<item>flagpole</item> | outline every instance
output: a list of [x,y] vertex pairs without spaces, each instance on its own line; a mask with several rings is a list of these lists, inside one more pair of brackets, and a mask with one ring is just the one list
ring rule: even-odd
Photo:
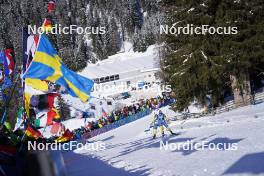
[[19,151],[22,151],[23,147],[23,141],[25,137],[26,133],[26,130],[25,130],[22,137],[20,141],[21,141],[21,145],[19,149]]
[[[23,76],[26,72],[28,68],[27,66],[29,61],[30,54],[31,53],[27,51],[30,51],[32,49],[34,42],[34,40],[30,48],[28,49],[26,45],[27,57],[25,65],[24,63],[24,59],[22,63],[23,63],[23,66],[25,66],[25,70],[24,72],[24,68],[23,68],[21,76],[22,87],[23,93],[23,117],[25,114],[25,94],[24,96],[25,88],[25,78],[24,80]],[[21,145],[19,149],[20,152],[23,148],[23,141],[25,137],[26,133],[26,130],[25,130],[22,137],[20,141],[21,141]],[[24,28],[22,28],[22,43],[25,48],[24,43],[25,45],[24,40]],[[24,55],[25,54],[23,49],[23,54],[21,55]],[[27,120],[25,119],[27,118],[23,119],[23,120]]]
[[[27,56],[26,63],[24,64],[23,62],[23,66],[25,65],[25,72],[23,67],[23,72],[21,75],[22,84],[23,94],[23,107],[25,111],[25,94],[24,96],[25,88],[25,78],[24,80],[23,76],[26,72],[29,67],[27,67],[29,62],[30,54],[30,52],[29,52],[32,48],[34,44],[34,39],[30,47],[31,48],[27,48],[26,46]],[[24,46],[24,29],[22,29],[22,42]],[[22,51],[24,52],[24,50]],[[24,53],[22,54],[24,55]]]
[[[24,69],[25,71],[27,67],[27,63],[29,58],[29,53],[27,53],[27,59],[25,64],[24,61],[24,57],[23,60],[23,66],[21,74],[22,90],[23,95],[22,96],[22,102],[23,110],[22,115],[23,113],[22,120],[24,120],[26,119],[23,119],[25,114],[25,97],[24,93],[25,89],[25,82],[22,76],[24,73]],[[25,38],[24,33],[24,28],[22,28],[22,42],[23,46],[22,51],[23,51],[22,55],[24,56],[25,52],[24,54],[25,45],[24,47],[25,44],[24,39],[25,41],[24,36]],[[31,47],[32,49],[33,44]],[[25,69],[24,67],[25,65]],[[27,48],[26,49],[27,51]]]
[[[24,72],[24,70],[23,69],[23,74],[21,74],[21,78],[23,83],[23,101],[24,115],[25,113],[25,94],[24,96],[25,88],[25,80],[24,75],[26,74],[32,63],[33,59],[32,60],[30,64],[28,66],[30,56],[30,52],[28,52],[29,51],[31,50],[34,44],[34,39],[33,42],[29,50],[27,47],[27,50],[27,59],[25,67],[26,67]],[[40,34],[40,36],[36,47],[36,51],[37,50],[41,36]],[[26,116],[27,118],[27,115]]]

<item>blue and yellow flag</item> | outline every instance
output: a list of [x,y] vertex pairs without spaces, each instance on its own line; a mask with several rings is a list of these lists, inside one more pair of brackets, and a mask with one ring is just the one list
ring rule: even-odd
[[77,74],[69,69],[63,64],[61,59],[54,48],[51,43],[43,33],[40,37],[38,46],[31,64],[28,69],[25,73],[23,77],[24,79],[29,78],[35,79],[46,80],[62,86],[66,89],[69,94],[75,97],[79,97],[83,102],[88,101],[90,93],[94,84],[92,80]]

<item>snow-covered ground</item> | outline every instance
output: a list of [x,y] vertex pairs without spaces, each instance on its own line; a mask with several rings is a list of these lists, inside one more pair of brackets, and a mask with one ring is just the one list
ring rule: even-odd
[[[80,148],[74,151],[64,153],[64,158],[69,175],[74,176],[85,176],[89,175],[96,176],[124,176],[128,175],[179,176],[196,176],[219,175],[264,175],[264,103],[260,104],[241,108],[228,112],[213,116],[196,119],[191,119],[187,121],[175,121],[170,124],[172,130],[179,133],[178,137],[168,135],[164,138],[159,137],[153,141],[151,132],[144,132],[148,128],[153,115],[151,115],[93,138],[89,140],[90,143],[95,142],[100,142],[105,144],[105,150],[97,151],[91,151]],[[160,149],[160,142],[166,143],[166,140],[170,146],[180,145],[191,140],[193,144],[205,142],[207,144],[218,145],[221,150],[210,150],[208,146],[201,150],[185,150],[182,146],[177,149],[173,148],[169,150]],[[163,111],[171,115],[166,106]],[[225,148],[219,144],[228,146]],[[231,148],[227,148],[230,144]]]

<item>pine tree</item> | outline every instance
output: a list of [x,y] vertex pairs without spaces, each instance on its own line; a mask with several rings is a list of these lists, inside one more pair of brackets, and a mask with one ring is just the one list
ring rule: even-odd
[[[179,110],[182,110],[188,106],[191,101],[198,100],[201,104],[205,103],[206,96],[211,95],[213,106],[216,106],[223,101],[223,97],[232,88],[235,95],[237,90],[247,95],[250,94],[249,73],[257,69],[263,70],[263,53],[263,20],[263,16],[260,12],[263,8],[263,3],[260,1],[249,2],[251,1],[230,1],[226,0],[218,1],[211,0],[189,1],[181,0],[183,1],[163,1],[163,10],[167,12],[166,18],[167,24],[172,25],[177,23],[177,26],[185,26],[188,24],[193,24],[196,26],[204,25],[228,27],[229,26],[238,26],[239,31],[238,35],[182,35],[165,35],[162,41],[166,42],[162,63],[164,72],[168,82],[171,84],[176,94],[177,101],[176,105]],[[255,11],[254,18],[249,12]],[[254,68],[252,60],[258,66]]]
[[259,0],[253,1],[229,1],[225,0],[220,3],[219,8],[216,15],[216,22],[218,25],[227,26],[231,24],[237,26],[239,31],[237,35],[233,35],[228,37],[223,37],[221,41],[222,41],[221,53],[223,54],[228,61],[227,68],[231,78],[232,84],[235,100],[238,105],[242,104],[246,104],[250,103],[251,89],[250,81],[254,75],[259,73],[264,70],[263,61],[264,63],[264,54],[263,50],[264,46],[264,33],[263,35],[264,29],[263,20],[264,14],[262,13],[264,9],[264,2]]
[[150,15],[151,14],[147,14],[144,18],[144,22],[143,25],[140,30],[137,31],[132,38],[133,40],[133,47],[134,51],[143,52],[145,52],[148,47],[149,46],[154,44],[158,42],[156,41],[159,41],[160,33],[160,24],[162,24],[163,20],[163,13],[155,12],[157,13]]
[[[165,58],[162,62],[164,72],[167,75],[168,81],[173,87],[176,94],[177,102],[176,104],[178,109],[182,110],[188,106],[190,102],[196,100],[205,105],[206,95],[211,95],[214,101],[213,104],[217,104],[220,100],[221,94],[223,94],[222,88],[225,86],[226,77],[219,77],[224,71],[223,63],[224,59],[220,57],[219,48],[219,43],[216,41],[218,36],[200,35],[186,35],[182,33],[178,35],[165,35],[163,40],[166,41]],[[164,8],[168,11],[166,21],[170,26],[176,25],[177,26],[185,26],[192,23],[194,26],[209,25],[214,23],[214,19],[211,15],[212,12],[208,10],[212,7],[202,5],[203,1],[177,1],[171,5],[172,2],[164,2]]]

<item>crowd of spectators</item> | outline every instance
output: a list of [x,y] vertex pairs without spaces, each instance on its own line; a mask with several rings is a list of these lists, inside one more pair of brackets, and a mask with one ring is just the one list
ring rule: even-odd
[[109,113],[101,113],[103,114],[101,118],[96,121],[92,121],[88,122],[85,126],[80,128],[73,131],[76,137],[76,138],[80,138],[83,133],[89,132],[96,129],[102,128],[105,126],[125,118],[127,118],[131,116],[140,112],[143,112],[148,109],[151,110],[171,104],[173,100],[168,94],[164,94],[163,96],[159,96],[155,98],[148,99],[139,101],[139,102],[129,106],[126,106],[121,109],[116,110]]

